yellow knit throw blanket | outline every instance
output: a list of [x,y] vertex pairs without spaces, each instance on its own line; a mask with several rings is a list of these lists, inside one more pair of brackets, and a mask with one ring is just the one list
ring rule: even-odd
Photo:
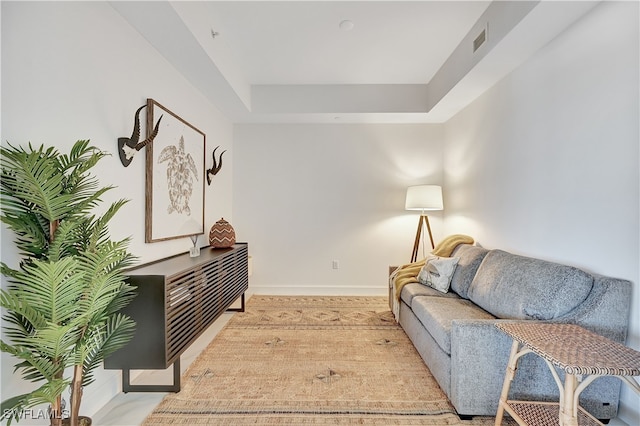
[[[406,284],[418,282],[417,277],[424,264],[426,259],[399,266],[397,270],[393,273],[391,277],[395,292],[395,299],[399,301],[402,289]],[[441,257],[450,257],[457,246],[461,244],[474,244],[474,238],[461,234],[455,234],[447,237],[437,244],[431,253]]]

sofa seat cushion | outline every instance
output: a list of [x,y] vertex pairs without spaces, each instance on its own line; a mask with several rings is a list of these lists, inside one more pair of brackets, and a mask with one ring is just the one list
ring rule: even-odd
[[495,317],[466,299],[428,296],[415,296],[412,301],[411,307],[414,314],[422,324],[426,330],[433,338],[445,353],[451,354],[451,325],[453,320],[468,319],[495,319]]
[[552,320],[567,313],[582,303],[588,297],[593,285],[593,277],[580,269],[543,260],[516,255],[500,250],[491,250],[485,257],[472,282],[468,293],[469,299],[498,318],[519,319]]
[[412,305],[413,298],[417,296],[428,296],[450,298],[458,298],[457,294],[451,292],[443,293],[433,288],[424,285],[419,283],[409,283],[404,286],[401,293],[401,298],[408,306]]

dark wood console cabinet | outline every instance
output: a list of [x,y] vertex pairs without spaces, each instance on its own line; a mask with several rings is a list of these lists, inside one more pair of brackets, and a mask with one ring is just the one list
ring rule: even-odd
[[[138,266],[126,271],[128,281],[137,287],[137,297],[122,311],[136,320],[136,330],[133,338],[128,344],[105,359],[104,364],[105,369],[122,369],[123,392],[138,391],[178,392],[180,388],[180,355],[223,313],[240,297],[242,308],[234,310],[244,311],[244,294],[248,287],[248,244],[239,243],[230,248],[219,249],[203,248],[199,257],[190,257],[188,253],[174,256]],[[166,369],[173,364],[173,385],[130,385],[130,370]]]

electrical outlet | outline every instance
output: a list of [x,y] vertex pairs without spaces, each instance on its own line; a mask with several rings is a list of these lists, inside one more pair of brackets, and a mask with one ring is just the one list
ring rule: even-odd
[[335,269],[339,269],[339,261],[337,260],[333,260],[332,263],[332,267],[335,271]]

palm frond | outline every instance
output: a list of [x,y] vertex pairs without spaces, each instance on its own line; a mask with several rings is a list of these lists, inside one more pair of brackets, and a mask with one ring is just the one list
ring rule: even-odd
[[41,216],[29,211],[29,212],[14,214],[8,211],[0,218],[16,235],[15,244],[21,256],[26,256],[36,258],[43,258],[47,252],[48,244],[48,222],[42,220]]
[[35,333],[22,339],[15,340],[16,343],[24,347],[34,348],[38,348],[39,354],[48,359],[60,360],[65,363],[69,352],[81,334],[81,329],[75,324],[67,325],[52,325],[43,329],[39,330]]
[[94,381],[93,373],[97,367],[99,367],[103,359],[128,343],[133,337],[135,330],[135,322],[129,317],[123,314],[117,314],[111,316],[107,321],[92,328],[86,339],[87,344],[78,349],[77,355],[82,358],[77,360],[77,364],[83,363],[83,380],[82,385],[86,386]]
[[61,222],[56,230],[54,237],[48,248],[48,260],[55,261],[65,257],[74,256],[78,254],[81,249],[86,224],[86,220],[82,218],[67,218]]
[[74,203],[73,208],[75,216],[80,216],[89,214],[91,210],[98,206],[101,200],[102,195],[115,187],[110,186],[101,188],[97,188],[97,181],[90,181],[92,182],[87,182],[73,189],[72,194],[74,198]]
[[14,420],[19,423],[21,413],[26,409],[34,407],[43,404],[53,404],[57,398],[69,384],[69,380],[56,379],[42,385],[41,387],[29,393],[20,395],[7,399],[1,403],[0,408],[2,413],[0,419],[7,420],[7,426]]
[[0,347],[2,351],[10,354],[21,361],[15,365],[14,371],[20,373],[23,379],[34,382],[45,380],[52,380],[62,375],[66,364],[62,360],[44,357],[33,346],[28,346],[10,345],[3,341],[0,341]]
[[[7,204],[7,212],[17,213],[31,210],[44,217],[50,222],[70,216],[85,214],[98,205],[101,196],[113,187],[99,188],[98,180],[86,172],[102,158],[108,154],[88,145],[88,141],[78,141],[72,148],[70,155],[61,155],[56,149],[33,148],[30,144],[28,150],[10,145],[8,148],[1,147],[2,161],[2,202]],[[13,204],[8,203],[13,200]]]
[[85,274],[89,274],[92,271],[100,271],[93,274],[91,284],[86,293],[78,303],[82,310],[93,313],[92,321],[101,321],[117,312],[121,311],[136,295],[136,288],[127,283],[119,265],[129,264],[130,255],[123,256],[112,256],[108,259],[102,259],[103,264],[97,263],[91,263],[89,255],[85,266],[80,266],[80,269],[86,267]]
[[115,215],[128,201],[128,200],[121,199],[111,204],[104,214],[98,217],[91,217],[89,231],[91,232],[86,235],[86,243],[84,249],[87,251],[95,251],[97,246],[100,244],[109,242],[109,238],[108,223]]
[[2,199],[3,204],[6,198],[21,200],[26,207],[49,220],[54,221],[70,212],[71,196],[63,191],[64,177],[58,168],[56,157],[60,154],[55,150],[50,148],[45,150],[43,146],[36,150],[29,144],[29,151],[9,145],[10,148],[1,147],[2,158],[1,162],[3,170],[11,170],[3,174],[3,188]]
[[59,163],[63,172],[71,171],[70,176],[83,176],[90,169],[96,165],[98,161],[109,154],[91,146],[89,140],[79,140],[72,147],[69,155],[63,154],[59,156]]
[[78,268],[78,262],[73,256],[53,262],[37,260],[23,266],[23,270],[14,272],[7,291],[21,301],[21,305],[11,307],[24,316],[29,312],[19,310],[27,306],[38,311],[50,322],[60,324],[74,317],[75,313],[78,295],[82,293],[84,283],[80,274],[76,273]]
[[104,193],[114,188],[110,186],[99,188],[99,183],[96,177],[89,174],[88,171],[101,159],[109,154],[89,145],[89,140],[80,140],[74,144],[69,155],[60,155],[58,158],[58,166],[65,178],[65,192],[73,195],[74,205],[74,210],[76,215],[85,215],[98,205],[101,200],[100,198]]
[[9,324],[12,324],[16,327],[7,327],[6,332],[9,337],[27,335],[31,333],[35,329],[41,327],[45,327],[50,320],[49,316],[39,310],[35,307],[30,305],[15,292],[6,291],[3,288],[0,292],[0,305],[8,311],[4,318]]

